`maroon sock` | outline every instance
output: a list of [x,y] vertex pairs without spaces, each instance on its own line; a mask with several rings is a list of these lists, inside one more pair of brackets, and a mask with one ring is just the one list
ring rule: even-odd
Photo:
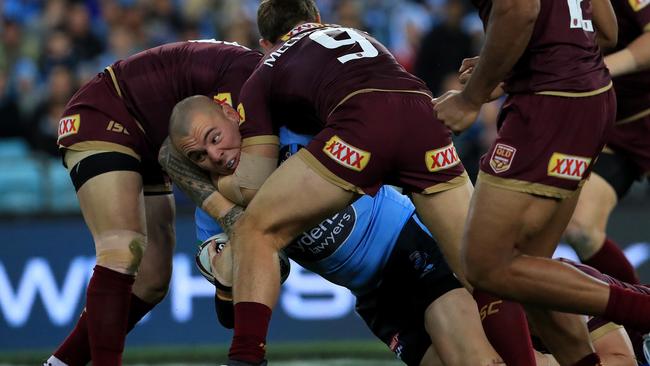
[[517,303],[502,300],[486,292],[479,290],[474,290],[473,295],[477,303],[485,332],[489,341],[507,365],[528,366],[535,366],[536,362],[529,329],[524,311],[521,305]]
[[602,366],[601,360],[600,360],[599,356],[595,353],[591,353],[580,360],[574,364],[572,365],[575,366]]
[[101,266],[96,265],[87,290],[86,310],[88,334],[93,366],[120,366],[122,362],[122,356],[127,328],[128,316],[132,285],[134,281],[134,276],[120,273]]
[[[75,327],[58,349],[53,353],[57,358],[70,366],[85,366],[91,361],[90,346],[88,336],[86,311],[84,309]],[[132,293],[131,298],[128,317],[127,330],[127,334],[136,325],[138,321],[152,309],[157,304],[151,304],[144,301]]]
[[88,339],[87,320],[86,310],[84,309],[75,327],[65,340],[54,353],[57,358],[70,366],[83,366],[87,365],[91,358],[90,351],[90,347]]
[[646,294],[636,292],[610,284],[609,288],[610,290],[608,302],[603,317],[615,323],[634,329],[643,333],[648,333],[650,330],[650,296]]
[[597,269],[602,272],[622,281],[634,284],[639,284],[639,279],[634,268],[618,245],[607,237],[601,249],[589,258],[582,262]]
[[264,359],[265,353],[266,337],[271,316],[272,310],[267,306],[263,304],[254,302],[240,302],[235,304],[234,309],[235,318],[233,338],[229,353],[229,359],[253,363],[259,363]]
[[136,295],[132,294],[131,296],[128,316],[127,329],[127,333],[131,331],[140,320],[158,304],[148,303],[141,299]]

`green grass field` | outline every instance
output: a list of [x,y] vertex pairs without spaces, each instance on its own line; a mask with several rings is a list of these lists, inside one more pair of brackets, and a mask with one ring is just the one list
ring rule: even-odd
[[[278,366],[391,366],[402,365],[386,347],[377,341],[339,341],[337,342],[298,343],[279,343],[270,345],[267,356],[271,365]],[[203,346],[127,348],[124,359],[124,364],[130,366],[160,365],[169,366],[215,366],[226,360],[227,350],[226,345]],[[51,350],[32,350],[26,351],[0,353],[0,366],[28,366],[41,365]]]

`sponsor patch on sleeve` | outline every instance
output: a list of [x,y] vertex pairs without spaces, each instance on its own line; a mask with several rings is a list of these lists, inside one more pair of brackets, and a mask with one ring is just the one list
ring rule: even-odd
[[323,152],[339,164],[347,168],[357,171],[363,170],[366,166],[371,157],[371,153],[355,147],[347,143],[334,134],[325,144],[323,148]]
[[80,117],[79,113],[74,115],[66,116],[61,118],[59,122],[58,133],[58,140],[65,137],[78,133],[80,125]]
[[232,99],[232,94],[228,92],[223,92],[221,93],[216,94],[218,95],[213,96],[214,101],[221,105],[226,104],[230,105],[232,108],[233,104]]
[[244,123],[246,119],[246,115],[244,107],[242,103],[239,103],[237,107],[237,111],[239,115],[239,125],[243,124]]
[[460,163],[459,157],[453,143],[438,149],[427,151],[425,154],[425,160],[427,168],[430,172],[434,172],[450,168]]
[[510,167],[514,158],[516,152],[516,148],[501,143],[497,143],[492,153],[489,164],[495,173],[501,173],[507,171]]
[[567,155],[555,152],[550,158],[547,170],[549,176],[572,180],[582,180],[591,161],[591,158],[588,158],[579,156]]
[[650,0],[629,0],[629,3],[632,9],[637,12],[644,8],[650,4]]

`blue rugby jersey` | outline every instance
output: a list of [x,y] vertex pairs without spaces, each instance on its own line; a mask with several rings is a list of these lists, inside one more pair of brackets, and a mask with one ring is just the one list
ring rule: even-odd
[[[355,295],[363,294],[377,286],[381,273],[405,224],[414,214],[415,208],[409,199],[392,188],[384,185],[374,197],[364,195],[348,207],[298,236],[285,250],[289,257],[302,266],[334,283],[350,289]],[[223,231],[218,223],[203,211],[197,208],[195,216],[197,238],[202,241]],[[305,145],[309,140],[308,136],[296,134],[286,130],[280,132],[281,160],[297,151],[299,145]]]

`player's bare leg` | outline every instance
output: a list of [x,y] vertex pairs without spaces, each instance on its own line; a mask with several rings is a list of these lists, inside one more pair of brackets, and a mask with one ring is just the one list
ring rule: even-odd
[[[436,239],[443,254],[452,271],[456,274],[463,285],[470,289],[472,288],[467,281],[463,269],[461,265],[460,254],[461,243],[473,188],[472,183],[468,180],[464,185],[438,193],[427,195],[416,193],[411,194],[413,202],[418,209],[418,215],[427,226]],[[425,206],[427,209],[420,209]]]
[[133,286],[133,294],[143,301],[154,305],[162,301],[167,293],[172,273],[172,263],[175,244],[175,233],[174,226],[175,208],[173,194],[157,195],[145,196],[147,232],[147,246]]
[[553,355],[560,365],[572,365],[585,355],[595,352],[595,348],[591,343],[588,329],[582,315],[550,311],[542,308],[527,306],[526,311],[530,323],[538,336],[543,340],[544,344]]
[[[471,290],[471,286],[467,281],[460,260],[460,249],[471,197],[473,190],[470,182],[465,185],[433,194],[413,194],[412,199],[418,211],[418,215],[431,231],[436,238],[443,253],[453,271],[458,274],[461,281]],[[526,318],[522,307],[514,303],[506,302],[482,291],[474,291],[473,295],[481,310],[487,337],[506,363],[521,365],[534,365],[534,355]],[[491,326],[498,323],[496,327]]]
[[[425,326],[431,338],[435,352],[443,365],[450,366],[474,365],[478,366],[499,365],[506,365],[489,343],[483,330],[474,300],[467,290],[462,287],[448,292],[437,299],[427,308],[425,315]],[[426,353],[424,359],[428,358]],[[459,328],[459,324],[464,325]]]
[[88,287],[86,307],[87,326],[93,365],[120,365],[124,345],[132,284],[146,246],[146,231],[144,198],[142,194],[142,181],[139,173],[128,171],[114,171],[95,176],[83,184],[77,193],[84,218],[94,240],[97,259],[95,270]]
[[[472,202],[463,248],[464,264],[469,281],[476,286],[515,301],[534,304],[563,311],[599,315],[603,314],[608,298],[608,287],[604,282],[598,281],[547,258],[536,257],[534,253],[550,253],[558,242],[540,241],[541,232],[546,232],[545,238],[560,238],[564,228],[561,222],[553,222],[554,217],[565,211],[572,212],[571,202],[544,198],[491,186],[483,183],[479,180]],[[525,253],[533,252],[532,256]]]
[[[558,265],[544,256],[551,256],[577,201],[575,197],[559,201],[503,189],[483,183],[479,180],[472,204],[463,248],[464,262],[469,281],[477,287],[515,301],[563,311],[598,315],[604,313],[608,303],[609,285]],[[586,349],[577,350],[568,362],[579,361]],[[585,339],[582,344],[589,345],[589,340]]]
[[251,362],[260,362],[264,356],[264,345],[271,309],[276,302],[280,285],[280,273],[277,256],[277,252],[289,243],[291,239],[348,205],[356,195],[327,181],[310,168],[298,156],[292,156],[275,171],[266,181],[235,225],[234,233],[229,240],[232,246],[234,263],[233,291],[235,306],[235,331],[230,353],[230,359]]
[[[147,247],[144,253],[132,290],[128,315],[127,332],[131,330],[140,319],[145,315],[158,303],[163,299],[167,291],[171,276],[171,268],[175,237],[173,224],[175,208],[172,195],[157,195],[155,196],[145,196],[146,217],[147,225]],[[83,313],[74,331],[68,338],[64,344],[55,353],[58,359],[64,359],[70,362],[70,366],[78,365],[84,365],[91,361],[90,347],[87,330],[87,316]]]
[[596,349],[603,362],[604,365],[611,366],[638,366],[637,362],[632,344],[624,328],[619,328],[607,333],[593,342]]
[[611,185],[604,178],[593,172],[582,189],[577,206],[565,232],[564,238],[573,248],[583,262],[598,269],[602,272],[613,276],[626,282],[638,283],[638,279],[633,267],[616,244],[606,237],[606,228],[609,217],[617,202],[617,194]]
[[565,238],[568,242],[576,251],[581,260],[589,258],[599,250],[602,245],[605,238],[605,229],[611,212],[617,203],[616,192],[603,178],[593,172],[581,190],[580,197],[574,213],[569,223],[565,232]]

